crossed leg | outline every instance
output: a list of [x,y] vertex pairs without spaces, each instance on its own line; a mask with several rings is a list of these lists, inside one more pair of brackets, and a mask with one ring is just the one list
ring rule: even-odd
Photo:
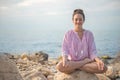
[[78,68],[81,66],[77,65],[80,63],[73,61],[69,61],[68,63],[68,67],[64,67],[63,64],[63,62],[61,61],[57,64],[56,68],[61,72],[66,73],[68,74],[73,72]]
[[103,73],[107,71],[107,66],[104,65],[104,66],[103,70],[99,70],[98,67],[97,63],[95,62],[90,62],[92,63],[88,63],[83,66],[84,67],[78,68],[81,70],[91,73]]
[[58,63],[56,67],[60,72],[67,73],[68,74],[73,72],[77,69],[78,69],[91,73],[102,73],[106,72],[107,68],[108,67],[104,66],[103,70],[99,70],[96,62],[94,62],[88,63],[84,65],[81,67],[80,68],[79,61],[69,61],[68,64],[69,66],[68,67],[64,67],[62,64],[64,63],[62,61]]

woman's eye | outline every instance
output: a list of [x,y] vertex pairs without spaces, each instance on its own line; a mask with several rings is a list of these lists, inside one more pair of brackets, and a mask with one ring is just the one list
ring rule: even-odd
[[82,19],[79,19],[79,21],[82,21]]
[[78,19],[75,19],[76,22]]
[[82,21],[82,19],[75,19],[75,21]]

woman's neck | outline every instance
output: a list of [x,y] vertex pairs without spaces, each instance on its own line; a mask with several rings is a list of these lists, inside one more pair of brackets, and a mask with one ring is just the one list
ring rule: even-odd
[[81,27],[82,28],[78,27],[80,28],[74,28],[74,32],[75,31],[79,33],[81,33],[85,30]]

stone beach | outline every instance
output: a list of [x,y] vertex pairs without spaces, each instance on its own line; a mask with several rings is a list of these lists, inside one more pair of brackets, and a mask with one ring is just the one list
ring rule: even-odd
[[36,53],[31,54],[23,53],[20,55],[15,55],[8,53],[0,53],[0,80],[120,80],[120,53],[117,54],[115,58],[113,58],[109,56],[104,56],[100,57],[104,62],[107,65],[109,65],[113,67],[114,71],[114,73],[110,76],[109,77],[104,74],[93,74],[82,71],[76,71],[70,74],[65,74],[60,72],[55,69],[56,65],[61,59],[61,57],[57,58],[49,58],[49,56],[48,54],[41,51]]

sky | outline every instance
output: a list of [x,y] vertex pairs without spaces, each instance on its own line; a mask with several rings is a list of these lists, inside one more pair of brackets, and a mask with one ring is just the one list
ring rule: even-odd
[[40,35],[43,36],[45,35],[43,34],[52,34],[58,32],[60,35],[62,31],[62,35],[63,34],[65,30],[73,27],[72,18],[72,14],[73,10],[79,8],[83,9],[86,17],[86,20],[84,24],[84,27],[88,29],[95,30],[120,30],[120,0],[58,0],[60,1],[56,0],[0,0],[0,38],[10,37],[17,38],[23,38],[23,36],[26,36],[28,38],[35,36],[39,37]]

